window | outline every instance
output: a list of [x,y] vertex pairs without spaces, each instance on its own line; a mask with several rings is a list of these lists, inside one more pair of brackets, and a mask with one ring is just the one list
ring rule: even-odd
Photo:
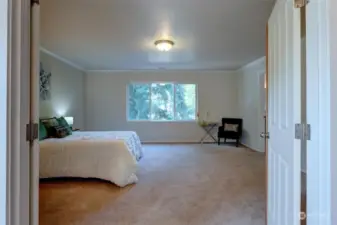
[[196,119],[196,85],[194,84],[159,83],[133,83],[128,86],[128,120],[139,121],[192,121]]

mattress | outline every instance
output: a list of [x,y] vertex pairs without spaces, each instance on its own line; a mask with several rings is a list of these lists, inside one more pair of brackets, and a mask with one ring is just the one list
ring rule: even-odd
[[137,163],[143,156],[142,146],[139,137],[135,132],[127,131],[90,132],[89,132],[77,131],[71,135],[61,139],[47,139],[40,142],[40,178],[65,177],[97,178],[111,181],[117,185],[122,187],[138,181],[136,174],[137,168]]

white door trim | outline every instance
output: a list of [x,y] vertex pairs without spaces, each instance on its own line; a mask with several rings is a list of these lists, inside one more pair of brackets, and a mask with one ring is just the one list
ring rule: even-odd
[[[30,32],[31,36],[30,45],[30,96],[30,122],[38,124],[39,122],[39,93],[40,53],[40,11],[40,6],[39,2],[35,2],[31,7],[31,23]],[[39,140],[35,140],[31,143],[30,150],[30,206],[31,210],[30,217],[30,225],[38,225],[39,221],[39,159]]]
[[26,125],[29,120],[29,104],[30,46],[29,42],[30,40],[30,0],[7,0],[0,3],[7,2],[8,4],[7,17],[8,21],[7,64],[7,111],[8,115],[7,120],[7,189],[7,214],[6,223],[1,224],[14,225],[29,225],[30,208],[29,207],[29,144],[26,140]]
[[[332,150],[331,141],[331,124],[333,117],[330,110],[330,96],[334,88],[329,89],[332,75],[330,71],[329,28],[329,17],[331,7],[327,6],[330,0],[314,0],[309,2],[306,9],[306,41],[307,51],[306,50],[307,59],[307,123],[311,125],[311,140],[307,142],[307,225],[325,225],[336,224],[336,222],[331,223],[331,175],[330,160],[337,160],[331,157]],[[332,25],[336,21],[330,21]]]
[[[257,113],[258,129],[258,133],[256,138],[259,138],[258,143],[258,150],[261,152],[265,152],[265,139],[259,137],[259,133],[264,132],[266,132],[265,129],[265,122],[267,122],[268,121],[264,119],[263,116],[266,115],[266,94],[267,96],[266,88],[263,86],[261,90],[261,77],[263,76],[264,86],[265,84],[266,80],[266,70],[264,66],[264,69],[256,72],[258,78],[257,80],[258,94],[257,98],[258,102]],[[262,104],[264,104],[264,109],[261,109]],[[265,98],[260,98],[263,96]]]
[[8,110],[10,106],[10,102],[8,100],[8,85],[10,77],[8,71],[9,60],[8,59],[8,51],[9,53],[8,43],[10,39],[8,33],[9,23],[10,21],[8,19],[10,14],[8,1],[0,1],[0,66],[0,133],[0,175],[1,179],[0,196],[0,224],[4,224],[9,225],[10,223],[9,217],[10,213],[8,209],[10,205],[10,200],[9,196],[10,192],[10,187],[9,183],[10,171],[9,157],[10,151],[9,135],[10,127],[7,121],[11,118]]
[[329,130],[325,130],[325,132],[329,133],[329,139],[325,140],[330,143],[330,148],[329,157],[331,173],[328,173],[328,169],[325,170],[331,183],[331,194],[330,198],[329,208],[331,212],[331,224],[337,224],[337,137],[337,97],[337,56],[337,23],[336,25],[337,17],[337,0],[327,0],[327,6],[324,13],[327,19],[328,31],[329,36],[323,41],[329,42],[328,52],[330,60],[329,69],[329,73],[325,75],[329,78],[329,84],[326,85],[330,87],[330,93],[326,93],[327,101],[330,100],[328,104],[330,107],[330,123],[331,125]]
[[330,82],[328,40],[328,23],[327,18],[328,9],[326,4],[327,0],[316,0],[309,3],[307,7],[307,29],[306,33],[307,53],[307,122],[311,125],[312,131],[311,140],[307,142],[307,225],[330,225],[330,179],[329,177],[330,171],[330,91],[329,84]]

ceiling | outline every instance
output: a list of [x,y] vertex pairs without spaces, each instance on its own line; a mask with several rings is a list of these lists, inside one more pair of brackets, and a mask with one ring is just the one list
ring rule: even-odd
[[[51,52],[87,70],[137,70],[170,69],[215,70],[234,70],[256,59],[265,55],[265,34],[266,24],[275,0],[41,0],[41,46]],[[154,45],[154,41],[163,37],[171,37],[176,44],[170,52],[158,52]]]

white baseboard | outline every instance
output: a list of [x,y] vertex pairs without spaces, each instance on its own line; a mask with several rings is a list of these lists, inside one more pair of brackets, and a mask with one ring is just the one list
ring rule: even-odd
[[244,143],[240,143],[241,145],[245,147],[254,151],[264,153],[264,151],[263,151],[253,148],[248,145]]
[[[200,141],[142,141],[142,144],[201,144]],[[218,143],[208,141],[206,141],[202,143],[206,144],[216,144]]]

